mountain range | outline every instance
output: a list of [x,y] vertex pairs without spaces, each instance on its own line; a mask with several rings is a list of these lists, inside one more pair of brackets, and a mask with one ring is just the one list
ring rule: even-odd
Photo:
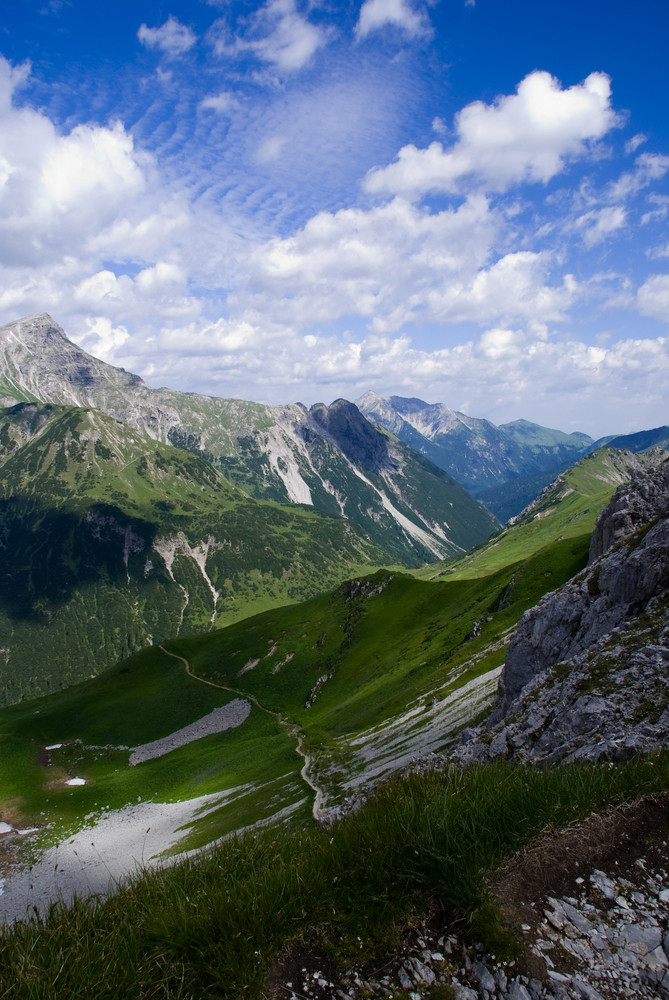
[[476,545],[499,526],[495,517],[445,472],[388,433],[372,426],[351,403],[339,399],[329,407],[319,403],[309,410],[301,404],[277,406],[150,388],[138,377],[89,356],[71,342],[47,314],[39,314],[0,328],[0,403],[36,402],[94,408],[160,442],[192,451],[215,466],[225,477],[255,498],[310,506],[360,525],[372,542],[382,547],[390,559],[410,565],[450,556]]
[[[369,968],[395,968],[378,955],[378,929],[397,948],[397,932],[422,913],[472,929],[479,952],[497,950],[504,937],[479,885],[484,874],[542,830],[622,800],[669,788],[669,773],[662,753],[626,769],[613,763],[666,746],[669,730],[666,684],[669,586],[666,427],[613,439],[606,445],[520,421],[499,427],[417,400],[366,395],[353,402],[277,407],[151,389],[138,378],[86,355],[44,314],[0,328],[0,551],[0,656],[4,706],[0,708],[0,915],[32,919],[4,933],[0,987],[18,995],[46,995],[67,965],[75,992],[94,979],[96,995],[154,996],[158,981],[169,995],[282,995],[307,968],[322,997],[372,995],[357,972],[335,978],[335,958],[355,970],[351,956],[369,948]],[[546,966],[552,986],[518,975],[507,990],[507,966],[471,963],[467,942],[436,932],[430,953],[422,947],[378,988],[430,997],[563,997],[562,982],[592,998],[555,950]],[[146,864],[158,866],[108,900],[48,906],[59,895],[108,893],[109,883]],[[480,501],[493,492],[513,513],[503,528]],[[431,458],[447,463],[478,492],[478,500]],[[164,861],[202,846],[209,849],[169,868]],[[462,950],[464,969],[451,968],[443,952]],[[579,768],[549,766],[566,759],[582,762]],[[560,469],[544,489],[529,488]]]
[[451,409],[443,403],[429,404],[420,399],[380,395],[369,390],[356,401],[356,405],[370,420],[387,429],[447,472],[484,503],[503,522],[516,515],[548,484],[587,453],[605,445],[637,452],[653,447],[666,449],[669,445],[669,427],[665,426],[634,434],[604,437],[596,441],[584,433],[567,433],[521,419],[498,426],[487,420],[472,417]]

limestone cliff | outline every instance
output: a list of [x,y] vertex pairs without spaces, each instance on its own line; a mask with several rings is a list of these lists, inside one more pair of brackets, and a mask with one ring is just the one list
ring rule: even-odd
[[667,742],[669,734],[669,461],[655,469],[635,473],[630,482],[619,488],[599,518],[592,537],[589,566],[565,586],[547,596],[523,616],[510,643],[499,684],[499,707],[482,727],[467,734],[456,755],[464,762],[502,754],[521,759],[549,762],[580,757],[613,759]]

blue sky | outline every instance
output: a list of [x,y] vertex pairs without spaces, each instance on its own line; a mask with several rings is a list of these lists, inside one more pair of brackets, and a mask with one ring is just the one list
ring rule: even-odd
[[48,310],[74,341],[96,355],[142,375],[150,384],[271,402],[354,399],[365,390],[416,396],[500,423],[520,417],[597,436],[669,423],[666,387],[669,379],[669,141],[666,63],[669,5],[656,2],[539,4],[516,0],[358,0],[348,3],[291,0],[91,3],[80,0],[17,0],[0,24],[0,323]]

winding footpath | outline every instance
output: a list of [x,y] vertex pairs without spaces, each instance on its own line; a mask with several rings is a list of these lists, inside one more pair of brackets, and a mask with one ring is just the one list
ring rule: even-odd
[[312,814],[315,821],[321,823],[329,812],[323,806],[324,791],[312,780],[309,771],[312,759],[303,749],[303,735],[298,724],[283,720],[280,713],[270,710],[261,704],[255,696],[242,690],[225,685],[218,684],[200,677],[193,672],[187,659],[168,650],[160,644],[159,649],[167,655],[180,661],[184,664],[186,674],[194,680],[212,687],[232,693],[251,702],[261,711],[271,716],[288,731],[290,735],[296,742],[296,752],[304,761],[300,774],[301,778],[314,793],[314,800],[312,808]]

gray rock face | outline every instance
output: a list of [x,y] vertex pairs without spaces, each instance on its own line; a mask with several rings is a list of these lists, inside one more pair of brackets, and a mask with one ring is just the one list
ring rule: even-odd
[[618,489],[598,520],[592,539],[588,569],[558,591],[548,595],[524,616],[508,648],[505,667],[500,679],[500,708],[504,712],[532,678],[555,664],[583,653],[615,628],[639,613],[651,599],[669,587],[669,465],[665,463],[657,469],[637,472],[629,483]]
[[669,461],[656,469],[635,474],[629,484],[619,489],[598,520],[592,541],[590,566],[561,589],[548,595],[522,618],[509,646],[499,686],[500,706],[484,724],[467,736],[454,755],[463,763],[503,756],[526,761],[549,763],[577,759],[622,759],[638,751],[653,749],[669,743],[669,693],[666,682],[669,671]]
[[660,518],[669,517],[669,465],[665,463],[654,470],[639,470],[632,475],[629,485],[616,491],[609,504],[599,517],[591,539],[589,563],[591,563],[613,547],[620,541],[638,530]]

